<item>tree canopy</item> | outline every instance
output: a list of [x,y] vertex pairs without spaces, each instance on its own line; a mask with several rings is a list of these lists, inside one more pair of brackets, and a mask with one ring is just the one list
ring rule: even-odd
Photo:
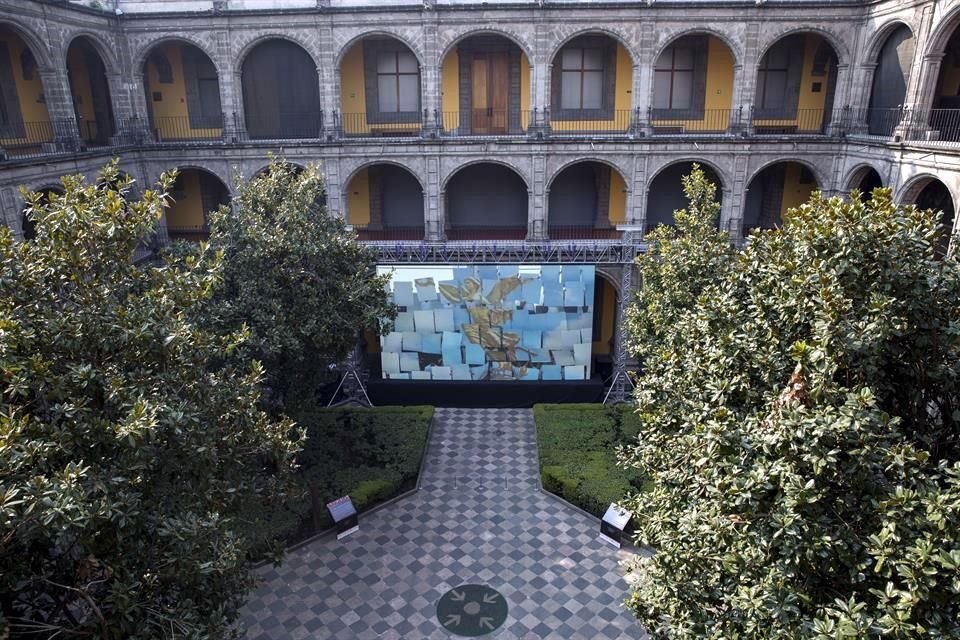
[[655,548],[653,557],[636,562],[631,606],[655,638],[956,638],[960,633],[960,264],[937,249],[945,232],[934,213],[892,204],[890,190],[878,189],[869,200],[814,197],[785,216],[783,228],[753,234],[741,251],[732,249],[726,234],[715,230],[714,188],[697,169],[683,181],[691,207],[677,215],[677,228],[661,228],[650,235],[650,251],[639,259],[641,287],[628,319],[633,349],[645,366],[635,394],[642,429],[636,442],[622,451],[622,461],[638,468],[651,479],[652,488],[626,501],[636,514],[638,540]]
[[231,210],[223,208],[212,217],[210,245],[224,253],[223,278],[205,315],[219,326],[231,330],[247,327],[250,332],[249,355],[265,363],[270,385],[281,398],[294,384],[310,380],[329,365],[346,358],[364,329],[379,331],[384,321],[395,315],[386,293],[387,276],[375,275],[372,256],[346,227],[342,219],[328,214],[323,177],[314,165],[304,169],[274,158],[266,169],[241,187]]
[[29,198],[37,236],[30,242],[17,242],[7,227],[0,228],[0,609],[0,634],[118,639],[223,637],[252,582],[247,570],[247,543],[237,516],[252,501],[279,502],[302,435],[287,421],[273,421],[259,409],[263,371],[259,364],[225,365],[223,355],[244,348],[245,333],[208,332],[190,320],[220,284],[221,256],[208,250],[152,267],[134,265],[134,250],[154,233],[174,176],[163,175],[157,189],[145,191],[139,201],[128,201],[132,181],[119,175],[114,162],[91,184],[78,175],[63,178],[64,195],[52,195],[44,205],[36,194]]

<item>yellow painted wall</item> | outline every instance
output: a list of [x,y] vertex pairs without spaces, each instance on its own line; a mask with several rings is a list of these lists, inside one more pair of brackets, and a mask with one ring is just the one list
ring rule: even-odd
[[620,174],[615,170],[611,169],[610,173],[609,204],[608,218],[611,224],[624,224],[626,221],[626,186],[624,181]]
[[9,55],[23,122],[25,123],[25,138],[13,140],[4,140],[4,144],[10,145],[36,143],[50,141],[53,133],[46,104],[42,100],[44,91],[38,68],[34,70],[33,79],[28,81],[23,78],[21,59],[23,52],[28,48],[25,42],[17,35],[7,30],[0,30],[0,40],[6,44]]
[[70,74],[70,84],[73,97],[75,112],[78,118],[78,126],[81,139],[89,141],[97,137],[97,129],[93,101],[93,94],[90,81],[90,71],[82,48],[78,46],[70,47],[68,58],[68,66]]
[[199,174],[195,171],[186,170],[181,172],[179,179],[182,186],[183,195],[167,209],[167,224],[169,228],[186,227],[198,227],[207,224],[204,218],[203,203],[200,185]]
[[656,127],[683,127],[685,131],[725,131],[729,125],[729,115],[733,94],[734,70],[734,58],[728,47],[719,38],[708,36],[707,64],[704,109],[704,118],[699,120],[662,120],[651,123]]
[[[153,118],[153,129],[158,131],[161,138],[175,139],[186,136],[197,138],[215,138],[220,136],[223,131],[219,128],[196,128],[190,127],[182,60],[180,48],[181,44],[175,41],[158,45],[171,65],[173,82],[168,84],[159,82],[156,66],[148,60],[146,64],[147,98],[150,102]],[[154,102],[152,96],[153,92],[160,92],[163,99],[159,102]]]
[[780,214],[781,214],[781,220],[789,209],[798,207],[808,201],[811,193],[817,188],[815,184],[800,184],[800,177],[802,170],[802,166],[796,163],[789,163],[786,168],[784,180],[783,195]]
[[[631,108],[633,70],[632,59],[624,47],[618,42],[616,52],[616,61],[614,83],[614,113],[612,118],[604,120],[562,120],[552,119],[551,126],[554,130],[561,131],[579,130],[585,128],[598,131],[615,130],[625,130],[629,125],[629,112]],[[553,64],[560,64],[560,54],[555,59]],[[558,91],[560,87],[551,87],[551,91]]]
[[600,288],[600,297],[597,321],[600,326],[600,339],[592,343],[592,354],[597,355],[610,355],[610,342],[613,336],[616,316],[616,292],[612,285],[604,278],[597,276],[595,285]]
[[[459,59],[458,49],[455,46],[447,55],[443,61],[441,72],[441,109],[444,114],[456,114],[460,109]],[[445,120],[453,121],[457,116],[454,115],[445,115]]]
[[367,169],[363,169],[356,174],[349,184],[347,194],[347,223],[353,225],[368,225],[370,222],[370,198],[369,175]]
[[529,125],[530,115],[531,67],[528,59],[525,54],[521,54],[520,67],[520,98],[521,120],[521,125],[525,130]]

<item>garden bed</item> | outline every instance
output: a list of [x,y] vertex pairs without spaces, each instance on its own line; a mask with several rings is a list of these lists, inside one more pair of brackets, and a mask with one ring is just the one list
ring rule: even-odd
[[644,478],[637,470],[619,468],[616,463],[616,447],[635,439],[639,429],[638,420],[631,407],[626,405],[608,406],[597,404],[534,405],[534,415],[537,431],[541,483],[544,489],[600,518],[611,502],[619,502],[630,492],[644,489]]
[[278,543],[288,547],[330,528],[333,524],[325,507],[326,503],[340,496],[349,495],[360,513],[415,487],[433,415],[433,407],[414,406],[408,407],[347,408],[327,409],[312,407],[290,411],[291,417],[307,430],[307,439],[298,458],[300,466],[296,479],[297,489],[286,504],[265,509],[254,518],[260,556]]

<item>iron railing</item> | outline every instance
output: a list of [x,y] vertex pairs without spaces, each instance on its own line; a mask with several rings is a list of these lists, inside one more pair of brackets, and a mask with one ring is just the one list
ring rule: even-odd
[[403,112],[401,113],[379,113],[375,114],[359,113],[341,113],[336,115],[339,124],[338,129],[341,135],[347,137],[411,137],[420,135],[423,128],[425,119],[420,112]]
[[714,109],[694,110],[660,109],[650,107],[647,111],[647,118],[651,135],[685,135],[724,134],[741,126],[742,109]]
[[388,227],[364,225],[351,225],[359,240],[365,242],[386,241],[419,242],[424,240],[425,236],[425,229],[423,226],[415,227]]
[[208,225],[168,225],[167,230],[167,234],[171,241],[177,240],[196,241],[194,242],[204,241],[209,238],[210,229]]
[[598,135],[627,134],[637,121],[635,110],[616,110],[603,114],[597,114],[596,110],[572,110],[554,111],[544,110],[544,121],[549,123],[550,132],[552,136],[575,135]]
[[246,113],[244,118],[246,127],[242,128],[237,120],[234,125],[236,131],[244,131],[246,140],[282,140],[305,139],[318,139],[323,129],[323,112],[319,110],[282,110],[277,113],[266,114]]
[[525,135],[535,119],[535,111],[479,109],[468,111],[440,112],[436,114],[435,124],[444,136],[455,137],[477,137]]
[[474,240],[488,241],[497,240],[524,240],[527,235],[527,227],[507,227],[499,228],[498,227],[448,227],[446,230],[446,238],[453,241]]
[[616,240],[622,238],[622,231],[612,227],[582,226],[559,226],[549,225],[547,229],[547,235],[550,241],[583,240]]
[[751,124],[754,135],[824,134],[828,132],[828,127],[831,122],[832,112],[824,109],[797,109],[790,113],[778,110],[751,108]]
[[222,139],[224,131],[224,118],[220,116],[206,119],[202,124],[194,122],[187,116],[171,117],[151,117],[150,126],[153,141],[158,143],[171,142],[198,141],[216,141]]

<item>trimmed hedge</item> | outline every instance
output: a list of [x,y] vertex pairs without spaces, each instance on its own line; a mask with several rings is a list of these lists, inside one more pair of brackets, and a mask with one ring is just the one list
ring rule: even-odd
[[616,447],[636,438],[639,428],[637,417],[629,406],[607,406],[596,404],[564,404],[560,405],[534,405],[534,415],[537,431],[541,480],[544,489],[601,518],[611,502],[621,502],[627,493],[644,489],[644,478],[637,470],[619,468],[616,462]]
[[261,511],[250,516],[250,534],[256,539],[260,557],[275,545],[290,546],[328,528],[333,524],[325,507],[326,502],[343,495],[349,495],[360,512],[415,487],[434,407],[424,406],[326,409],[313,406],[299,406],[289,411],[291,417],[307,431],[307,439],[297,461],[300,465],[294,497],[284,505],[261,505]]

